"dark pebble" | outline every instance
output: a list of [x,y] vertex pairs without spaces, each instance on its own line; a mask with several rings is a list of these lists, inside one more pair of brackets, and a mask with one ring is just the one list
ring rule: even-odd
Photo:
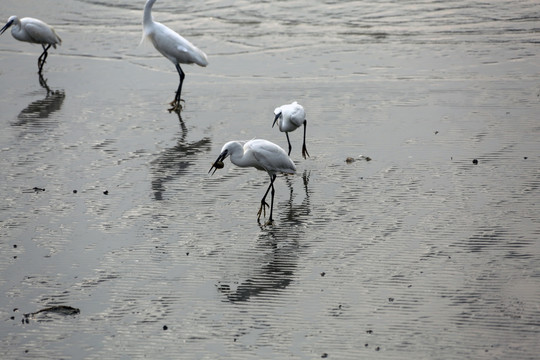
[[109,191],[108,193],[108,190],[106,190],[102,193],[105,195],[108,195]]
[[373,332],[373,330],[367,330],[366,333],[368,334],[372,334]]
[[186,256],[189,256],[189,252],[186,252]]
[[323,353],[321,356],[321,358],[327,358],[328,356],[328,354],[327,353]]
[[527,157],[526,155],[524,158],[525,160],[529,158]]
[[472,162],[475,166],[476,165],[478,164],[478,160],[477,159],[473,159]]
[[73,190],[73,192],[75,195],[78,191],[77,190]]
[[393,302],[394,300],[394,298],[393,297],[389,297],[388,300],[389,302]]
[[13,248],[17,248],[17,245],[15,244],[14,243]]
[[168,330],[168,328],[165,324],[163,327],[163,330]]
[[375,349],[375,351],[379,351],[380,349],[381,348],[377,346]]
[[10,319],[13,320],[16,318],[13,316],[11,316]]
[[321,272],[320,274],[323,278],[325,276],[325,272]]

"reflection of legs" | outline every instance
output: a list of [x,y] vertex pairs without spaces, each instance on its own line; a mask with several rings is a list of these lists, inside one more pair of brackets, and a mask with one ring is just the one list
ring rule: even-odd
[[45,61],[48,55],[48,50],[51,46],[50,44],[46,46],[43,43],[42,46],[44,51],[43,52],[38,59],[38,69],[39,69],[38,73],[41,74],[42,72],[43,67],[45,63]]
[[180,82],[176,93],[175,98],[170,104],[172,106],[169,110],[169,112],[173,111],[178,112],[182,109],[182,107],[180,103],[181,99],[181,92],[183,83],[185,76],[185,75],[179,64],[176,64],[176,68],[180,78]]
[[257,214],[258,216],[257,220],[259,221],[262,213],[266,216],[266,212],[265,207],[269,206],[265,200],[267,196],[271,189],[271,196],[270,215],[269,222],[273,222],[272,218],[273,206],[275,190],[273,184],[274,180],[276,179],[276,175],[274,174],[270,176],[271,182],[261,201],[261,205],[259,210]]
[[178,138],[178,143],[184,143],[188,130],[183,120],[180,112],[179,111],[175,113],[177,114],[179,120],[179,124],[182,131],[182,135],[179,140]]
[[306,154],[308,157],[310,156],[307,150],[306,145],[306,136],[307,120],[304,120],[303,125],[304,123],[304,135],[303,140],[302,155],[304,158],[305,160],[306,158]]

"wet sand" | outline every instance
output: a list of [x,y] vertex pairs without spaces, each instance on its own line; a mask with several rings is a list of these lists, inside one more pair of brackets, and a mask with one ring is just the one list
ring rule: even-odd
[[[2,130],[0,137],[2,176],[0,219],[0,348],[4,358],[294,358],[534,359],[539,351],[540,314],[538,194],[539,79],[535,21],[526,15],[538,8],[537,4],[485,5],[463,1],[445,5],[377,3],[344,3],[332,4],[295,1],[282,3],[194,4],[159,0],[154,15],[208,53],[209,67],[185,66],[184,109],[180,117],[166,110],[178,83],[174,67],[148,44],[140,46],[142,5],[113,0],[109,7],[96,2],[68,1],[61,16],[54,11],[56,2],[2,2],[0,14],[38,17],[55,26],[64,43],[50,53],[43,73],[51,92],[40,86],[36,63],[40,48],[14,40],[8,32],[0,36]],[[225,141],[260,137],[287,147],[285,135],[271,128],[275,107],[296,100],[306,108],[308,123],[307,145],[311,158],[301,159],[301,131],[290,133],[298,174],[276,179],[275,226],[259,226],[255,217],[269,178],[262,172],[234,167],[229,161],[211,177],[207,173]],[[40,311],[57,307],[78,309],[80,313]],[[296,19],[285,16],[300,9],[305,15]],[[488,11],[496,21],[481,17]]]

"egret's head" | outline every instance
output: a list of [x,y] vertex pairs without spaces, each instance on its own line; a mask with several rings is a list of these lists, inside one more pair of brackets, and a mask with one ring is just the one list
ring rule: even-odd
[[7,29],[15,23],[18,18],[16,17],[18,16],[11,16],[8,20],[8,21],[5,25],[5,26],[0,29],[0,35],[4,33]]
[[213,175],[217,169],[220,169],[224,167],[224,163],[223,162],[229,154],[229,153],[228,149],[224,149],[213,164],[209,171],[209,174],[214,168],[214,170],[211,175]]
[[278,119],[282,116],[282,112],[281,112],[280,108],[276,108],[274,112],[275,116],[274,121],[272,127],[274,127]]

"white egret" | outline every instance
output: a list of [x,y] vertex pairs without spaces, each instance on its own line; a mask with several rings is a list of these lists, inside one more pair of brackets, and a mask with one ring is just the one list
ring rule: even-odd
[[[297,171],[293,162],[283,149],[277,145],[269,141],[261,139],[255,139],[248,141],[231,141],[226,143],[222,148],[221,153],[213,164],[209,172],[214,169],[213,175],[217,169],[224,167],[223,160],[230,156],[231,162],[237,166],[242,167],[253,167],[259,170],[266,171],[270,177],[270,184],[261,201],[257,219],[259,222],[262,212],[266,217],[266,207],[270,207],[269,225],[273,222],[272,215],[275,190],[273,185],[278,173],[293,174]],[[265,200],[270,190],[271,192],[271,205],[269,206]]]
[[281,132],[285,132],[287,139],[289,148],[288,155],[290,155],[292,148],[289,138],[288,132],[294,131],[303,124],[304,126],[304,133],[302,151],[302,155],[305,159],[309,154],[307,150],[305,141],[306,135],[307,120],[305,118],[305,112],[303,107],[295,101],[295,102],[277,107],[274,111],[275,116],[274,121],[272,127],[278,122],[278,127]]
[[179,111],[182,107],[180,103],[182,86],[185,76],[180,64],[196,64],[203,67],[207,66],[208,62],[206,54],[180,35],[166,26],[158,22],[154,21],[151,13],[152,7],[156,0],[148,0],[145,5],[143,19],[143,38],[149,38],[157,50],[174,64],[180,77],[180,82],[174,100],[169,104],[172,106],[168,111]]
[[48,50],[52,45],[56,50],[56,45],[61,44],[61,40],[52,27],[41,20],[29,17],[25,17],[20,19],[16,16],[11,16],[8,21],[2,29],[0,29],[0,35],[4,33],[8,28],[12,26],[11,32],[13,37],[17,40],[36,44],[41,44],[43,48],[43,52],[38,59],[38,73],[41,74],[46,59],[48,55]]

